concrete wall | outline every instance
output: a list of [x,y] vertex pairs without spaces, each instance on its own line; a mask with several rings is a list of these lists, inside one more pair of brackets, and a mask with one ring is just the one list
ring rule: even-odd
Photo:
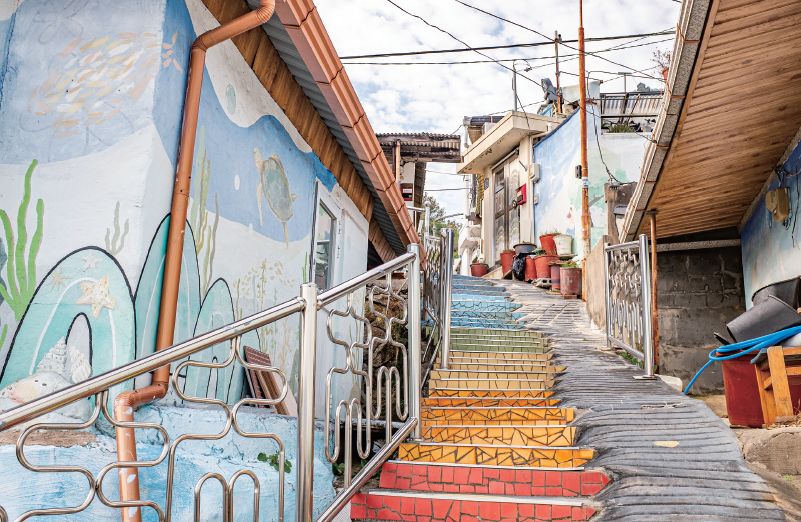
[[[660,370],[662,374],[680,377],[685,385],[708,360],[707,354],[718,346],[713,336],[714,331],[725,335],[727,323],[745,311],[741,253],[739,247],[730,247],[677,252],[658,252],[658,289],[660,352]],[[722,376],[720,363],[715,363],[708,368],[694,386],[692,392],[696,394],[722,390]]]
[[602,236],[591,252],[589,257],[583,262],[583,268],[586,273],[585,282],[587,286],[583,290],[586,301],[586,309],[593,323],[601,329],[605,329],[606,325],[606,279],[604,253],[604,242],[610,242],[609,236]]
[[[767,285],[801,275],[801,226],[794,222],[786,229],[782,223],[773,222],[765,206],[765,198],[761,197],[754,211],[741,232],[743,262],[744,266],[746,300],[748,308],[752,305],[751,298],[754,292]],[[784,171],[791,175],[774,180],[767,189],[772,190],[780,186],[789,188],[791,209],[797,215],[792,220],[798,220],[799,179],[797,175],[801,168],[801,143],[790,154],[783,166]]]
[[[198,34],[219,25],[200,0],[147,0],[64,3],[41,0],[0,0],[0,156],[0,214],[8,224],[0,240],[0,388],[34,373],[45,355],[63,338],[87,359],[94,375],[150,353],[154,350],[162,274],[190,45]],[[204,73],[175,338],[179,342],[294,297],[312,272],[313,227],[318,195],[338,219],[335,234],[334,284],[359,274],[366,268],[368,223],[269,95],[230,40],[208,51]],[[295,392],[299,319],[294,316],[244,335],[244,343],[267,353],[287,375]],[[190,371],[184,385],[189,393],[234,402],[243,394],[243,370],[240,365],[209,379],[209,373]],[[355,322],[337,319],[334,333],[349,342],[362,337]],[[343,366],[346,353],[330,346],[319,360],[321,378],[335,360]],[[349,396],[357,381],[350,375],[335,378],[334,388],[341,398]],[[206,359],[227,357],[228,343],[202,355]],[[114,388],[114,394],[133,385],[129,383]]]
[[[535,209],[535,236],[554,230],[573,236],[573,252],[580,255],[581,225],[581,180],[575,177],[575,167],[580,164],[580,116],[577,110],[552,133],[534,146],[534,161],[540,165],[541,179],[535,186],[540,199]],[[634,133],[616,134],[602,134],[596,138],[596,129],[600,131],[600,107],[588,106],[588,163],[590,215],[592,223],[591,234],[591,246],[595,247],[607,231],[607,210],[604,198],[604,184],[608,182],[611,175],[623,184],[639,178],[645,146],[648,142],[644,137]]]

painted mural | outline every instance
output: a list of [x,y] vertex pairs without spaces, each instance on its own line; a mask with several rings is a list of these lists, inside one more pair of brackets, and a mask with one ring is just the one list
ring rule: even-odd
[[[30,394],[10,393],[8,387],[45,372],[43,361],[75,352],[87,361],[78,378],[84,379],[154,352],[165,251],[189,49],[197,35],[219,25],[199,0],[137,0],[127,3],[0,0],[0,76],[2,100],[0,107],[0,221],[0,386],[12,400],[30,400]],[[335,208],[338,221],[335,284],[361,273],[366,266],[367,222],[265,90],[230,40],[207,52],[179,292],[175,342],[188,339],[297,296],[300,284],[309,280],[315,210],[319,196]],[[295,392],[300,319],[294,316],[245,335],[243,343],[267,353],[286,374]],[[234,402],[248,390],[241,365],[218,370],[191,368],[178,378],[186,393]],[[225,360],[228,343],[192,357],[202,360]],[[339,338],[361,337],[345,319],[333,323]],[[352,394],[353,381],[336,385],[344,396]],[[66,369],[60,385],[77,378]],[[331,345],[332,361],[346,358]],[[134,385],[128,382],[114,390],[115,394]]]
[[[556,231],[574,236],[573,249],[576,254],[581,236],[581,180],[575,177],[575,167],[580,164],[580,117],[577,110],[551,134],[535,145],[534,152],[535,162],[540,165],[541,179],[536,185],[539,201],[535,208],[535,235]],[[648,140],[643,136],[633,133],[600,133],[600,119],[597,107],[588,105],[588,163],[590,215],[592,224],[591,231],[591,247],[595,246],[606,232],[607,212],[604,196],[604,185],[612,178],[624,183],[639,179],[643,156]]]
[[741,232],[744,279],[747,309],[752,306],[752,294],[766,285],[796,277],[801,276],[801,226],[797,222],[801,197],[801,188],[799,184],[799,173],[801,173],[801,145],[797,145],[782,166],[782,171],[770,185],[768,191],[783,187],[789,189],[790,205],[793,216],[786,222],[774,222],[765,205],[765,196],[761,197],[754,211]]

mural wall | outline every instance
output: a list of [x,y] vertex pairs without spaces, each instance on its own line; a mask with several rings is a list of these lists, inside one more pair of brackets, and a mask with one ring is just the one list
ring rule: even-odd
[[[575,177],[575,167],[581,163],[580,152],[580,117],[577,110],[552,133],[534,146],[535,162],[540,165],[541,178],[536,185],[539,201],[535,208],[535,235],[556,231],[574,236],[573,253],[579,253],[581,234],[581,180]],[[647,138],[634,133],[615,133],[597,134],[600,130],[599,108],[589,105],[588,110],[588,163],[590,215],[592,223],[591,234],[591,247],[595,246],[606,232],[607,212],[603,187],[612,177],[623,183],[635,181],[639,178]]]
[[[70,354],[81,354],[94,375],[154,351],[170,206],[177,154],[189,48],[197,35],[219,25],[199,0],[134,0],[130,2],[61,2],[54,0],[0,0],[0,174],[0,221],[0,389],[53,366],[42,361],[58,361],[64,383],[81,374],[82,360],[68,361]],[[311,273],[313,229],[318,196],[327,198],[338,214],[335,284],[365,270],[368,223],[268,94],[230,40],[208,51],[202,94],[174,342],[185,340],[294,297]],[[289,377],[294,392],[300,319],[289,318],[244,336],[245,344],[265,352]],[[192,370],[181,378],[187,393],[235,402],[246,388],[241,367],[214,374]],[[228,345],[199,354],[206,360],[227,357]],[[345,339],[354,326],[343,319],[334,326]],[[346,397],[355,383],[342,381],[337,387]],[[34,397],[6,393],[8,400],[23,402]],[[332,358],[346,359],[331,346]]]
[[801,171],[801,143],[795,147],[782,167],[783,173],[769,185],[768,191],[781,187],[789,188],[790,206],[793,216],[787,223],[774,222],[765,205],[765,197],[761,198],[741,233],[745,294],[747,308],[752,306],[751,298],[754,292],[767,285],[801,275],[801,226],[797,224],[801,191],[798,175]]

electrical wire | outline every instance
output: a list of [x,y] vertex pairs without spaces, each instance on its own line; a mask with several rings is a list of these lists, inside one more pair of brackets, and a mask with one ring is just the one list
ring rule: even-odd
[[[430,23],[423,18],[408,11],[401,7],[392,0],[386,0],[391,4],[408,15],[418,19],[425,23],[425,24],[446,34],[463,45],[469,48],[478,54],[493,61],[498,65],[514,73],[514,70],[501,63],[493,59],[492,57],[474,49],[466,43],[447,31],[437,26]],[[520,73],[517,73],[523,78],[541,87],[543,86],[538,82]]]
[[[453,0],[460,4],[485,14],[534,33],[539,35],[544,38],[548,39],[552,43],[558,43],[570,49],[581,52],[580,50],[564,43],[564,42],[553,39],[540,32],[504,18],[479,8],[466,3],[461,0]],[[638,73],[645,74],[644,72],[610,60],[601,56],[595,56],[600,59],[621,67],[624,67]],[[585,51],[584,54],[593,56],[595,54]],[[659,78],[651,77],[653,79],[657,79]]]
[[[339,60],[373,58],[420,55],[449,53],[472,52],[475,50],[489,50],[513,48],[546,46],[553,44],[553,40],[545,42],[538,42],[523,44],[514,44],[506,45],[477,47],[461,49],[433,50],[389,53],[366,55],[344,56],[339,56]],[[635,38],[639,39],[652,36],[671,35],[675,35],[675,30],[666,30],[661,32],[640,34],[613,36],[608,37],[586,38],[585,42],[605,41],[623,39]],[[575,43],[578,40],[563,40],[563,42]]]
[[462,188],[457,188],[437,189],[425,189],[424,192],[445,191],[467,190],[470,190],[470,188],[466,187],[460,187]]

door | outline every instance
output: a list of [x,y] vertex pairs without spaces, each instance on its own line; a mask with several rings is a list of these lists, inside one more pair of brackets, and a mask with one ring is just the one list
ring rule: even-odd
[[495,261],[500,263],[500,253],[520,242],[520,219],[519,210],[515,205],[516,191],[520,183],[518,157],[516,154],[493,172],[494,184],[494,222],[493,226],[494,250]]

